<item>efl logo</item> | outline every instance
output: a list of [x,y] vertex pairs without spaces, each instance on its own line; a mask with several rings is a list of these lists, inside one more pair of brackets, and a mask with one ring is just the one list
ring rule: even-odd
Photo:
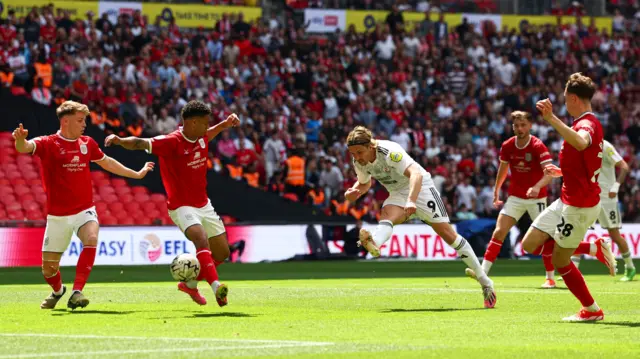
[[338,17],[334,15],[326,15],[324,18],[324,25],[327,26],[337,26],[338,24]]

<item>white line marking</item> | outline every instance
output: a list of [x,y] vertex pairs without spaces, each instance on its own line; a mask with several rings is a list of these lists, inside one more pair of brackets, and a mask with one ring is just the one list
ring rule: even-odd
[[[79,357],[92,355],[135,354],[154,353],[177,352],[189,352],[216,349],[214,350],[237,349],[245,350],[258,349],[280,348],[293,347],[304,347],[310,345],[304,344],[264,344],[266,345],[248,346],[215,346],[192,348],[173,348],[151,349],[119,350],[97,351],[75,352],[40,353],[28,354],[20,354],[0,355],[0,358],[4,359],[21,358],[42,358],[71,356]],[[137,337],[140,339],[149,339],[147,338]],[[325,343],[324,345],[329,345]]]
[[152,337],[130,336],[113,336],[91,335],[50,334],[46,333],[0,333],[0,337],[42,337],[61,338],[84,339],[101,339],[108,340],[112,339],[129,340],[148,340],[171,341],[175,342],[180,341],[193,341],[202,342],[203,340],[207,341],[239,343],[262,343],[274,345],[299,346],[322,346],[333,345],[336,343],[330,342],[291,341],[289,340],[266,340],[244,339],[233,339],[211,338],[202,337],[196,338],[192,337],[188,338],[168,337]]

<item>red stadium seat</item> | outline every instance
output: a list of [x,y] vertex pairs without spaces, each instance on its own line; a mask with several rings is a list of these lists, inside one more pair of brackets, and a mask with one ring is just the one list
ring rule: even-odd
[[132,187],[132,192],[134,195],[137,194],[141,193],[144,194],[148,194],[149,192],[149,191],[146,187],[140,186],[136,186]]
[[134,219],[130,216],[127,216],[123,218],[118,218],[118,224],[120,225],[127,226],[131,226],[136,224]]
[[118,194],[129,194],[133,195],[131,188],[132,187],[126,186],[122,186],[124,187],[116,187],[114,188]]
[[28,184],[32,186],[38,186],[42,188],[42,186],[43,184],[41,179],[39,178],[36,179],[28,180]]
[[110,194],[114,194],[116,193],[114,188],[109,185],[104,185],[106,186],[102,186],[98,187],[98,193],[100,193],[102,195]]
[[28,211],[25,213],[25,217],[29,220],[44,220],[45,218],[44,214],[38,209],[39,210]]
[[46,194],[42,193],[43,194],[36,194],[36,201],[44,206],[45,206],[47,202],[47,198]]
[[122,214],[127,215],[124,209],[124,205],[120,202],[112,202],[114,203],[109,203],[109,205],[108,207],[110,212],[114,214],[117,218],[118,214]]
[[166,196],[163,194],[155,193],[150,196],[150,200],[154,202],[166,202],[167,200]]
[[11,184],[15,186],[20,185],[27,185],[27,180],[26,180],[22,178],[18,178],[11,181]]
[[142,206],[142,210],[145,212],[150,212],[148,211],[156,210],[156,204],[152,202],[143,202]]
[[129,203],[134,201],[134,197],[130,194],[126,193],[124,194],[120,194],[119,196],[119,200],[124,203]]
[[29,211],[33,211],[40,210],[40,205],[34,201],[26,201],[21,203],[24,210]]
[[31,193],[30,193],[19,197],[17,198],[19,199],[21,203],[30,202],[30,201],[33,202],[37,203],[36,200],[36,196]]
[[8,179],[1,177],[0,178],[0,185],[10,185],[11,183],[12,182]]
[[148,212],[145,212],[145,215],[149,218],[153,220],[157,219],[161,219],[163,216],[163,214],[159,211],[156,209],[154,209]]
[[5,203],[5,209],[9,212],[19,211],[22,210],[22,206],[19,202],[15,202],[15,201],[11,203]]
[[16,211],[9,211],[7,217],[9,220],[18,221],[22,221],[26,218],[25,217],[24,213],[20,210]]
[[16,180],[22,178],[22,174],[19,171],[15,170],[11,170],[11,171],[6,173],[6,178],[7,178],[13,181],[14,180]]
[[0,220],[6,220],[7,218],[7,212],[2,208],[0,208]]
[[107,203],[99,201],[96,201],[95,203],[96,211],[97,211],[99,215],[104,212],[108,210],[108,206]]
[[125,179],[121,178],[113,178],[111,181],[111,185],[116,188],[123,187],[127,187],[128,185]]
[[113,226],[118,224],[118,222],[116,218],[111,215],[105,215],[100,217],[100,225],[109,226]]
[[134,213],[140,211],[141,209],[141,207],[139,203],[137,202],[128,202],[124,204],[124,206],[125,210],[130,213]]
[[167,203],[165,202],[156,202],[156,206],[159,211],[163,213],[167,212],[168,210]]
[[8,185],[0,184],[0,197],[5,195],[8,194],[12,194],[14,193],[14,189],[13,186]]
[[107,203],[114,203],[118,201],[118,197],[116,195],[112,194],[104,194],[102,195],[101,196],[102,200]]
[[91,174],[92,179],[94,182],[98,180],[107,178],[107,174],[105,172],[99,171],[92,171]]
[[111,187],[111,183],[109,180],[109,179],[104,178],[102,179],[98,179],[93,181],[94,186],[95,186],[99,188],[107,187]]
[[0,202],[4,204],[6,206],[13,203],[17,202],[17,198],[12,194],[8,194],[1,197],[0,198]]
[[14,191],[17,196],[21,196],[26,194],[31,193],[31,189],[28,187],[24,185],[18,185],[14,187]]
[[94,192],[93,197],[94,202],[102,201],[102,196],[98,195],[100,194],[95,194]]
[[134,195],[134,200],[138,202],[147,202],[150,200],[149,195],[148,195],[144,193],[138,193]]
[[34,171],[31,171],[27,172],[23,172],[23,178],[27,180],[30,180],[39,179],[40,177],[39,173],[38,173]]

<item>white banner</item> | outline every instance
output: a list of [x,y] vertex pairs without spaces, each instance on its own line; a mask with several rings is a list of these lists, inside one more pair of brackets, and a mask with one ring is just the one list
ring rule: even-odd
[[304,9],[304,22],[309,25],[306,29],[307,32],[320,33],[332,33],[339,29],[342,31],[346,31],[346,11],[342,10],[312,9]]
[[493,26],[496,31],[500,31],[502,26],[502,19],[501,15],[481,14],[476,14],[462,13],[462,19],[466,18],[469,24],[473,26],[475,32],[482,35],[485,28],[487,25]]
[[[122,14],[127,14],[131,16],[137,10],[142,11],[142,4],[133,2],[118,2],[101,1],[99,4],[99,12],[98,16],[101,17],[104,13],[108,14],[109,21],[114,25],[118,23],[118,17]],[[149,19],[149,21],[154,21],[154,19]]]

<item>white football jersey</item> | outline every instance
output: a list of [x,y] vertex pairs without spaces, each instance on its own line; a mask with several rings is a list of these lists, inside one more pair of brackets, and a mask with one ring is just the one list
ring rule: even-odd
[[623,159],[622,158],[611,143],[605,140],[603,143],[603,155],[601,171],[598,178],[599,185],[601,189],[601,194],[600,192],[601,199],[609,199],[608,195],[611,188],[616,182],[615,164]]
[[423,168],[412,159],[400,145],[394,142],[385,140],[378,140],[377,144],[375,161],[364,166],[355,161],[353,162],[359,183],[368,183],[372,177],[381,183],[390,193],[399,190],[408,188],[410,184],[409,178],[404,175],[405,170],[411,165],[416,163],[423,177],[423,184],[431,182],[431,175]]

